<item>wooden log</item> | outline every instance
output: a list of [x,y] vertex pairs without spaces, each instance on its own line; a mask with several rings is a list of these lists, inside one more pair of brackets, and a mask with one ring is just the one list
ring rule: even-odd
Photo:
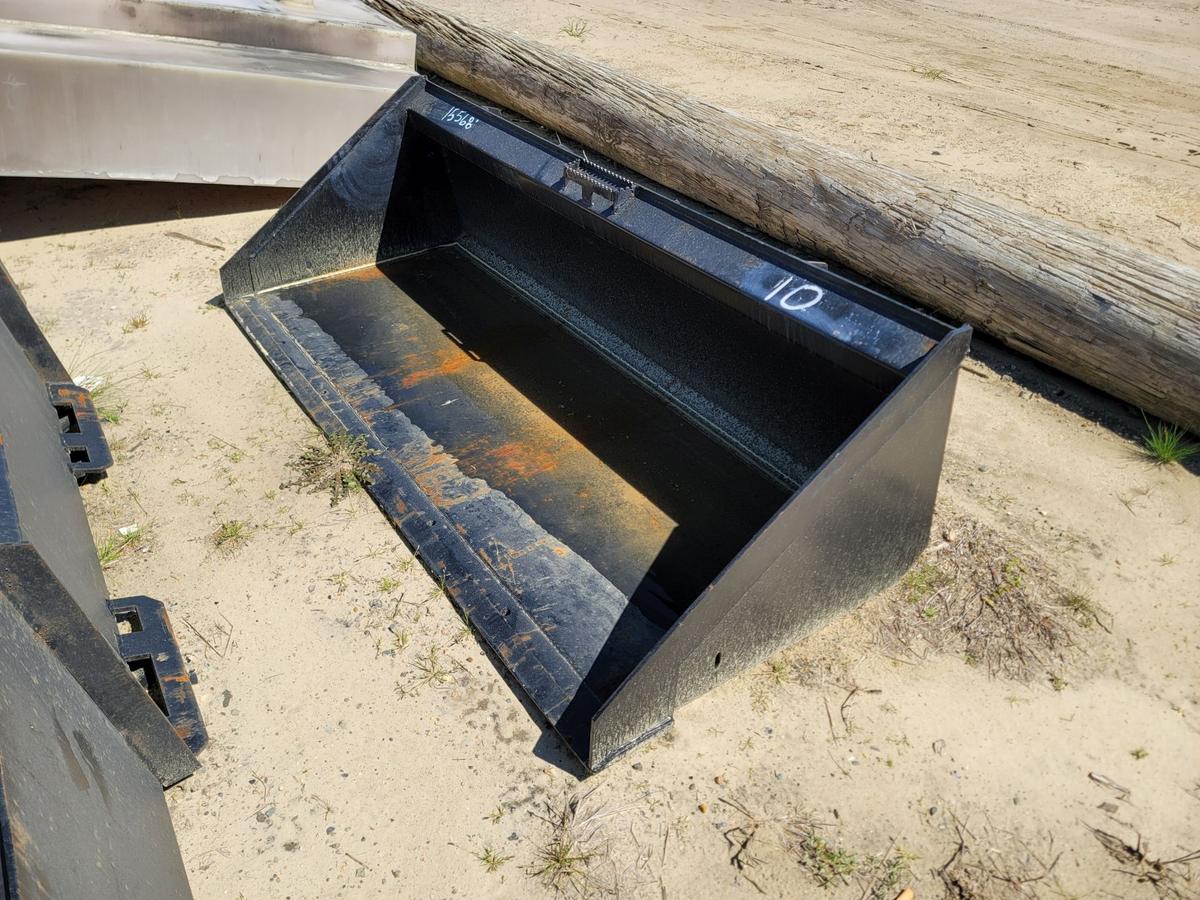
[[957,320],[966,321],[1019,350],[1159,416],[1200,432],[1200,273],[1095,234],[1020,212],[812,142],[793,132],[764,125],[613,69],[443,12],[414,0],[368,0],[373,6],[418,34],[418,65],[567,136],[656,181],[790,244],[807,247]]

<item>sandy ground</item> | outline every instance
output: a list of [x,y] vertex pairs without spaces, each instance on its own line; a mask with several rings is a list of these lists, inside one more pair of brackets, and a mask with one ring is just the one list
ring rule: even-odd
[[1172,0],[1010,0],[738,0],[692,0],[688,2],[529,0],[501,4],[485,0],[442,0],[440,7],[615,66],[728,108],[952,187],[1084,226],[1194,266],[1200,265],[1200,22],[1195,3]]
[[[1088,829],[1098,827],[1169,861],[1200,846],[1200,477],[1178,466],[1153,468],[1136,458],[1134,415],[1076,384],[979,342],[961,380],[948,445],[935,547],[969,518],[1045,569],[1032,576],[1089,598],[1105,625],[1070,630],[1077,647],[1023,681],[993,676],[956,652],[905,654],[879,635],[903,599],[877,597],[859,613],[680,710],[673,731],[586,781],[520,700],[383,517],[361,493],[332,509],[327,498],[280,488],[315,430],[217,303],[217,268],[288,195],[225,187],[20,181],[0,183],[0,254],[73,374],[104,375],[114,470],[83,491],[98,542],[136,522],[147,537],[106,569],[113,596],[144,592],[165,600],[199,681],[196,689],[212,738],[201,772],[167,795],[196,897],[521,897],[553,894],[535,874],[566,797],[589,792],[578,811],[593,888],[646,897],[891,897],[906,883],[922,898],[944,895],[938,871],[964,842],[963,862],[1020,880],[1029,896],[1157,897],[1154,886],[1129,876]],[[593,3],[581,42],[557,32],[579,9],[567,3],[446,4],[587,51],[755,115],[798,123],[824,139],[983,193],[999,194],[1185,258],[1200,225],[1195,172],[1195,9],[1057,4],[1036,29],[1019,24],[1035,4],[1017,2],[983,16],[926,4],[742,4],[737,15],[712,2],[685,16],[681,5]],[[835,862],[806,833],[856,860],[825,890],[812,861]],[[954,103],[984,91],[988,107],[1034,118],[1036,128]],[[903,133],[886,126],[917,92],[923,100]],[[445,683],[421,680],[431,649],[449,671]],[[1018,896],[1012,882],[988,878],[976,896]],[[217,547],[213,534],[230,521],[244,524],[244,538]],[[991,53],[970,49],[966,27],[987,31]],[[912,65],[945,68],[938,79],[913,74]],[[1197,895],[1174,865],[1179,896]],[[1127,793],[1090,780],[1090,772],[1123,786]]]

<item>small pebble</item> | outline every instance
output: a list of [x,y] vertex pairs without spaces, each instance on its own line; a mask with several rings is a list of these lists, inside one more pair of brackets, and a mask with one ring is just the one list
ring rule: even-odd
[[714,777],[714,783],[718,785],[723,785],[726,783],[724,778],[721,774]]
[[705,803],[699,803],[698,808],[699,812],[703,813],[707,813],[708,809],[708,805]]
[[643,769],[643,762],[634,762],[631,767],[633,770],[640,771]]
[[939,810],[938,806],[934,805],[928,809],[928,813],[930,816],[934,816],[938,814]]

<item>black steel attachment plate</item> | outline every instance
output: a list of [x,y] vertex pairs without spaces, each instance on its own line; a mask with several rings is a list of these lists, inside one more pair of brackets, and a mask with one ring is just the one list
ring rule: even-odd
[[198,753],[207,745],[208,735],[197,705],[192,686],[192,678],[179,647],[163,603],[147,596],[134,596],[111,601],[108,605],[118,625],[118,651],[143,687],[170,721],[176,733],[194,753]]
[[49,400],[59,417],[63,445],[72,473],[80,480],[105,473],[112,464],[112,456],[102,429],[98,414],[88,391],[71,382],[52,382],[47,384]]

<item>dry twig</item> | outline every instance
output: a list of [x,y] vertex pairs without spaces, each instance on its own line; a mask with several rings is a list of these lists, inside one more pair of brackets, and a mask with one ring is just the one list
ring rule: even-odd
[[1196,897],[1199,893],[1189,864],[1200,859],[1200,849],[1172,859],[1150,859],[1140,834],[1136,837],[1136,844],[1132,845],[1112,834],[1099,829],[1087,826],[1104,848],[1121,866],[1117,871],[1134,878],[1138,882],[1151,886],[1162,900],[1185,900]]

